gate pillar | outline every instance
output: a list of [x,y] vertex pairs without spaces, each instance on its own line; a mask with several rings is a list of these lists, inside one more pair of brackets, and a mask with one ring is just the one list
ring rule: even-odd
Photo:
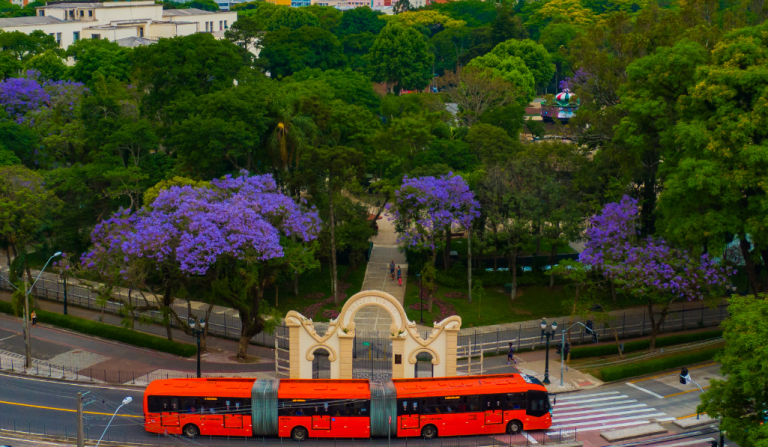
[[405,377],[405,339],[400,337],[392,337],[392,378],[396,379]]
[[298,379],[302,377],[301,372],[301,367],[300,356],[301,352],[300,339],[300,332],[301,324],[298,322],[293,322],[290,320],[286,320],[286,324],[289,329],[289,361],[290,359],[289,376],[292,379]]
[[451,377],[457,375],[456,369],[457,367],[457,345],[459,326],[449,326],[445,329],[446,339],[445,376]]
[[334,370],[332,367],[332,379],[353,379],[353,346],[355,335],[354,328],[346,333],[342,332],[338,333],[339,345],[340,349],[339,356],[339,377],[333,377]]

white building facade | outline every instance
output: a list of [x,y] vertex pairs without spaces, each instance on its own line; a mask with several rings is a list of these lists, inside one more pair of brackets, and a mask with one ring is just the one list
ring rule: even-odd
[[218,39],[237,19],[237,12],[215,12],[193,9],[163,10],[162,5],[157,5],[150,0],[99,3],[79,3],[49,2],[45,6],[36,8],[38,16],[0,19],[0,29],[7,32],[19,31],[29,34],[38,29],[54,37],[64,50],[79,39],[107,39],[113,41],[152,42],[158,39],[189,35],[199,32],[213,33]]

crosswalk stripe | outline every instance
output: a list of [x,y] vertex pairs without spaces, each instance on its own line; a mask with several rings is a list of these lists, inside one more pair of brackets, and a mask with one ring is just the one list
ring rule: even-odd
[[647,408],[647,409],[627,411],[623,412],[609,413],[604,413],[601,415],[592,415],[580,416],[569,418],[561,419],[557,419],[558,423],[567,421],[582,420],[589,419],[593,419],[597,416],[603,416],[606,418],[612,418],[615,416],[640,413],[643,412],[648,412],[659,411],[654,408]]
[[[637,425],[643,425],[647,424],[651,422],[650,420],[643,420],[639,421],[627,422],[623,423],[601,426],[587,427],[583,428],[579,428],[580,431],[603,430],[613,428],[623,427]],[[550,427],[550,430],[562,429],[569,428],[573,428],[575,425],[566,425],[562,426],[554,426]],[[656,419],[657,422],[665,422],[673,420],[676,420],[676,418],[670,417],[666,418]]]
[[679,447],[698,444],[701,443],[708,443],[714,441],[715,441],[715,439],[710,437],[710,438],[701,439],[671,444],[663,444],[655,447]]
[[647,407],[647,404],[637,404],[633,405],[626,405],[622,406],[612,407],[608,409],[603,408],[601,409],[593,409],[577,411],[572,411],[564,413],[557,412],[553,412],[553,417],[558,416],[567,416],[579,414],[600,413],[605,412],[609,410],[611,411],[628,409],[633,408],[638,408]]
[[556,407],[574,405],[592,402],[604,401],[608,400],[621,399],[627,396],[613,396],[611,397],[597,398],[593,399],[589,399],[577,401],[571,401],[564,403],[559,403],[554,406]]
[[587,409],[607,406],[628,404],[637,402],[637,399],[626,399],[628,400],[608,402],[602,404],[582,405],[574,406],[570,406],[563,408],[559,408],[557,407],[553,408],[553,412],[565,411],[569,411],[579,409]]
[[581,395],[575,395],[559,397],[558,396],[558,400],[564,400],[579,399],[589,397],[601,396],[608,395],[612,395],[619,394],[619,392],[617,391],[613,391],[611,392],[607,392],[591,394]]
[[[609,423],[623,421],[629,421],[639,419],[648,419],[655,418],[661,416],[666,416],[666,413],[655,413],[649,414],[632,416],[628,416],[617,418],[603,419],[584,422],[579,422],[571,424],[567,424],[568,427],[578,427],[599,424]],[[567,428],[564,426],[558,426],[558,428]]]
[[538,444],[538,442],[525,431],[522,431],[522,433],[527,439],[530,443],[534,444]]
[[664,399],[664,396],[662,396],[658,394],[647,389],[641,387],[627,381],[626,385],[627,385],[641,391],[654,396],[660,399]]

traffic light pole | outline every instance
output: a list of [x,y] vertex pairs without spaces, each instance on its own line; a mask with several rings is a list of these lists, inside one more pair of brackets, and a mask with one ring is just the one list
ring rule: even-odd
[[574,327],[578,325],[584,326],[587,331],[594,333],[595,331],[589,328],[585,325],[579,322],[576,322],[568,328],[563,330],[561,336],[562,336],[561,353],[561,368],[560,387],[564,387],[564,370],[566,345],[565,342],[565,334],[569,331]]

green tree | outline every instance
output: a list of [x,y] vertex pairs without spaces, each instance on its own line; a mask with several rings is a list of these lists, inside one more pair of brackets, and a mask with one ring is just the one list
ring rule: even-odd
[[502,165],[516,152],[520,149],[520,142],[512,139],[505,130],[493,125],[482,123],[478,123],[470,128],[465,140],[483,163],[489,166],[498,165]]
[[333,34],[320,28],[306,26],[295,30],[284,28],[267,33],[262,42],[263,49],[259,56],[267,60],[270,74],[274,79],[292,75],[295,72],[310,68],[318,68],[325,70],[340,68],[347,64],[341,44]]
[[32,57],[25,63],[24,67],[27,71],[31,69],[38,71],[42,80],[58,81],[64,78],[67,72],[67,67],[63,61],[56,52],[52,50],[49,50],[45,52]]
[[364,33],[345,35],[341,41],[344,51],[344,53],[347,58],[349,68],[356,71],[365,73],[368,65],[367,56],[376,39],[376,34],[368,32]]
[[222,175],[227,171],[244,169],[252,172],[258,159],[266,161],[266,155],[262,150],[262,142],[266,134],[268,120],[266,116],[267,97],[264,91],[247,86],[238,86],[196,97],[187,97],[172,104],[170,112],[176,121],[169,129],[168,146],[179,156],[182,167],[196,177],[205,179]]
[[329,86],[333,90],[335,98],[342,100],[347,103],[366,107],[375,112],[379,110],[381,101],[373,90],[370,78],[364,74],[347,69],[343,70],[329,70],[323,71],[318,68],[313,69],[306,69],[295,73],[284,81],[289,82],[302,82],[312,80],[322,82]]
[[277,10],[270,18],[267,23],[267,31],[275,31],[281,28],[288,28],[292,30],[296,30],[304,26],[319,27],[320,23],[317,16],[308,11],[303,8],[286,8]]
[[18,60],[25,61],[36,55],[44,53],[49,50],[60,50],[59,44],[56,42],[55,38],[40,30],[36,30],[29,34],[18,31],[6,32],[0,30],[0,49],[8,52]]
[[374,11],[369,7],[365,6],[351,9],[344,11],[335,34],[341,37],[355,34],[368,33],[378,34],[387,23],[379,17],[385,15],[379,11]]
[[112,77],[119,81],[126,82],[130,81],[131,66],[129,49],[121,47],[115,42],[104,39],[81,39],[68,47],[66,55],[74,59],[75,63],[69,70],[69,76],[74,80],[91,85],[97,71],[106,79]]
[[434,48],[435,58],[435,72],[442,75],[447,70],[457,70],[460,58],[469,50],[471,43],[471,39],[472,29],[465,27],[449,28],[434,35],[430,40],[431,44]]
[[475,123],[487,112],[496,108],[502,108],[518,99],[519,94],[514,85],[495,75],[493,71],[474,67],[468,67],[462,70],[450,71],[438,79],[437,83],[442,89],[447,102],[454,103],[459,107],[457,116],[466,126],[471,126]]
[[516,103],[524,107],[528,105],[535,97],[535,78],[522,59],[515,56],[509,56],[505,57],[492,53],[473,59],[468,66],[483,69],[491,70],[492,74],[513,85],[517,94]]
[[428,85],[432,77],[431,71],[434,57],[424,36],[415,29],[410,27],[405,27],[395,23],[390,23],[381,32],[374,43],[368,56],[369,70],[374,81],[387,83],[391,90],[398,92],[402,90],[423,89]]
[[219,11],[219,7],[217,3],[213,0],[194,0],[188,3],[189,8],[199,9],[207,11]]
[[490,25],[489,35],[491,42],[494,46],[511,39],[524,39],[528,37],[528,33],[520,18],[515,15],[515,10],[511,8],[506,0],[503,0],[496,16]]
[[189,93],[200,95],[231,87],[235,77],[243,65],[243,58],[237,46],[226,40],[218,40],[208,33],[198,33],[187,36],[160,40],[156,44],[138,47],[132,51],[133,74],[139,82],[139,86],[147,90],[146,100],[149,106],[155,110],[169,103],[183,93]]
[[301,99],[295,95],[285,95],[272,105],[270,129],[269,146],[271,153],[274,167],[287,172],[292,165],[297,170],[305,151],[310,147],[317,131],[317,126],[311,116],[303,111],[301,105]]
[[727,378],[723,380],[710,380],[710,387],[701,397],[702,402],[696,412],[705,413],[714,419],[721,418],[720,429],[728,433],[728,438],[743,447],[766,447],[768,438],[768,425],[764,422],[768,414],[768,377],[765,370],[768,363],[768,353],[765,348],[768,344],[768,297],[763,294],[756,296],[732,297],[728,308],[730,317],[721,324],[725,341],[724,351],[716,358],[722,364],[720,373]]
[[20,73],[23,67],[22,62],[20,61],[9,52],[4,51],[0,51],[0,80],[5,79],[11,77],[17,77]]
[[429,8],[434,9],[455,19],[465,21],[467,27],[475,28],[491,24],[497,16],[498,12],[496,4],[480,0],[464,0],[464,1],[440,3],[432,3]]
[[332,6],[311,5],[303,8],[306,11],[310,12],[318,18],[319,22],[319,27],[329,32],[336,33],[336,30],[342,18],[343,12]]
[[533,76],[536,85],[545,85],[550,82],[555,72],[555,67],[548,52],[543,46],[529,39],[520,40],[514,39],[510,39],[499,44],[494,47],[491,53],[501,58],[516,57],[520,58]]

